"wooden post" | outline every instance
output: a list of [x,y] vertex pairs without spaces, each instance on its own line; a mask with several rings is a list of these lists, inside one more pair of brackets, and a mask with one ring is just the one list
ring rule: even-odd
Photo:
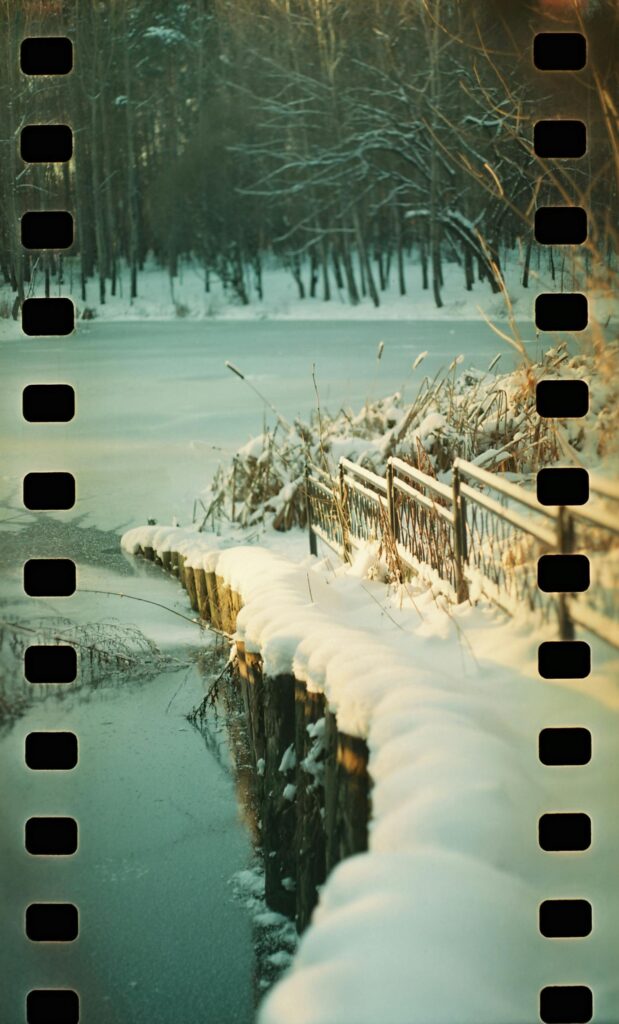
[[194,568],[193,572],[194,574],[195,587],[200,618],[204,621],[209,622],[210,620],[208,597],[204,570],[200,568]]
[[184,566],[185,562],[185,556],[179,552],[178,557],[178,570],[179,580],[182,586],[186,589],[185,574]]
[[388,511],[389,525],[394,545],[397,543],[397,526],[394,489],[393,485],[394,473],[391,457],[387,462],[386,475],[387,493]]
[[466,524],[465,515],[466,511],[460,491],[460,479],[458,467],[454,466],[452,474],[453,511],[454,521],[454,552],[457,600],[461,602],[468,598],[468,586],[464,574],[464,566],[466,559]]
[[256,764],[265,759],[264,703],[264,683],[262,671],[262,657],[257,653],[244,651],[247,688],[247,696],[250,733],[252,740],[252,746]]
[[327,709],[325,715],[325,787],[324,791],[325,863],[327,875],[343,858],[367,850],[370,799],[369,792],[369,779],[367,769],[369,753],[365,741],[340,732],[334,714]]
[[295,701],[294,678],[289,675],[264,678],[264,725],[265,743],[264,796],[262,812],[262,833],[265,873],[265,900],[270,908],[291,918],[295,916],[296,851],[295,847],[296,815],[295,803],[284,794],[287,785],[284,774],[278,770],[284,753],[294,742]]
[[184,581],[188,594],[191,607],[194,611],[199,612],[199,608],[194,570],[193,566],[186,566],[184,568]]
[[216,575],[216,582],[221,623],[220,627],[222,631],[229,634],[234,632],[234,627],[232,623],[231,606],[230,595],[231,597],[231,589],[225,582],[222,576]]
[[303,766],[303,761],[309,753],[313,743],[308,733],[308,725],[315,723],[325,715],[325,699],[322,693],[308,693],[305,683],[295,679],[295,742],[296,764],[296,838],[297,860],[296,897],[296,926],[299,934],[307,927],[318,898],[317,887],[323,884],[326,876],[325,857],[324,802],[324,788]]
[[[560,554],[569,554],[573,552],[574,544],[574,522],[564,505],[558,508],[557,529],[557,546]],[[560,593],[557,595],[558,603],[559,634],[561,640],[573,640],[575,636],[574,625],[569,614],[568,593]]]
[[309,491],[310,471],[308,466],[306,463],[305,472],[305,492],[306,516],[309,539],[310,554],[317,557],[317,540],[312,527],[312,519],[310,495]]
[[394,569],[397,581],[401,582],[403,578],[402,570],[397,545],[398,541],[397,518],[395,502],[394,481],[394,468],[390,457],[387,463],[386,474],[388,517],[388,526],[390,534],[390,546],[392,550],[395,562]]
[[235,520],[236,502],[236,476],[237,460],[235,455],[232,461],[232,483],[231,506],[231,517],[233,524]]
[[364,740],[338,731],[338,742],[337,753],[340,799],[341,830],[340,835],[340,860],[368,849],[368,833],[370,785],[367,769],[369,757],[368,747]]
[[219,601],[216,573],[213,571],[207,571],[205,575],[211,623],[215,629],[222,630],[222,624]]
[[249,696],[249,671],[244,641],[237,641],[236,648],[237,667],[240,686],[240,690],[245,710],[247,731],[249,735],[249,744],[254,761],[257,762],[256,745],[256,741],[250,709]]
[[241,596],[237,592],[230,589],[230,615],[231,619],[230,623],[232,632],[236,631],[236,623],[238,615],[243,605]]

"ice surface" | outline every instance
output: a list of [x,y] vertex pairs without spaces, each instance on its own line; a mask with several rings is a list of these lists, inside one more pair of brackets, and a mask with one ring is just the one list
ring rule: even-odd
[[[62,521],[86,513],[88,524],[115,530],[152,519],[169,524],[175,514],[183,527],[191,522],[195,497],[203,491],[221,460],[228,463],[237,449],[261,432],[263,420],[275,418],[257,395],[224,366],[226,358],[234,359],[249,381],[255,383],[284,417],[308,419],[317,402],[311,372],[315,365],[322,408],[336,412],[343,406],[359,409],[367,399],[398,390],[409,373],[412,360],[422,347],[431,353],[423,363],[423,373],[434,374],[454,357],[454,340],[440,321],[231,322],[214,320],[146,323],[80,322],[72,339],[22,338],[13,323],[1,322],[3,372],[0,388],[0,432],[4,446],[3,474],[0,483],[0,500],[21,508],[21,479],[29,471],[67,469],[77,476],[77,510],[54,514]],[[21,416],[22,387],[33,382],[70,382],[77,393],[76,419],[66,424],[26,423]],[[484,323],[462,321],[458,326],[458,349],[467,353],[467,361],[483,369],[504,345]],[[383,338],[385,347],[376,377],[376,343]],[[501,365],[510,366],[511,353],[507,351]],[[524,337],[532,337],[530,326],[523,323]]]
[[[0,987],[0,1020],[9,1022],[24,1019],[24,994],[30,987],[74,987],[80,992],[83,1013],[89,1005],[98,1024],[168,1024],[202,1020],[206,1005],[215,1020],[249,1024],[253,1017],[252,973],[254,954],[251,921],[244,907],[232,900],[229,877],[251,861],[250,840],[238,810],[229,761],[221,764],[184,717],[203,698],[206,682],[195,656],[206,647],[204,634],[196,625],[165,609],[188,615],[186,593],[149,563],[133,561],[132,571],[120,577],[110,566],[124,560],[117,551],[104,567],[82,564],[78,567],[81,586],[89,590],[114,590],[160,604],[89,593],[37,605],[36,615],[63,613],[78,622],[115,621],[140,629],[172,659],[167,671],[139,684],[127,672],[112,686],[105,678],[95,690],[83,687],[34,704],[0,739],[0,769],[3,795],[0,852],[3,912],[0,916],[0,975],[13,981]],[[24,935],[23,917],[25,905],[35,898],[74,901],[81,911],[80,939],[55,955],[37,953]],[[24,819],[37,814],[75,816],[79,826],[79,851],[70,858],[30,857],[23,848]],[[24,738],[31,730],[73,730],[79,738],[79,764],[72,772],[31,772],[24,764]],[[32,602],[15,595],[11,577],[2,584],[5,617],[20,620],[32,612]]]

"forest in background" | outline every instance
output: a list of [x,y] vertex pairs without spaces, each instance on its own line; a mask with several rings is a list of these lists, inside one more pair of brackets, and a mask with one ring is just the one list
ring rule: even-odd
[[[618,38],[616,8],[606,1],[589,3],[584,25],[590,47],[587,70],[573,74],[543,74],[532,68],[531,41],[535,30],[583,27],[577,6],[568,21],[558,21],[536,3],[441,0],[76,0],[0,0],[0,279],[11,287],[15,300],[1,314],[16,316],[36,277],[57,290],[70,258],[85,302],[87,281],[96,281],[99,302],[116,293],[120,268],[128,268],[132,298],[139,295],[140,275],[149,256],[175,277],[181,260],[190,258],[203,274],[205,292],[216,276],[236,302],[247,304],[250,292],[262,297],[263,269],[274,259],[294,276],[299,295],[331,299],[337,289],[354,305],[367,295],[377,306],[387,285],[406,295],[411,262],[420,265],[424,288],[432,290],[437,307],[443,303],[445,262],[461,266],[463,289],[484,278],[497,293],[502,287],[501,266],[513,255],[520,260],[526,287],[534,250],[533,211],[537,206],[580,203],[589,211],[589,239],[580,252],[583,276],[614,270],[617,197],[617,137],[612,58]],[[544,161],[532,154],[533,123],[541,117],[584,116],[588,125],[588,154],[578,161]],[[19,71],[19,44],[23,36],[68,33],[75,45],[75,71],[60,78],[30,78]],[[21,247],[19,220],[24,210],[69,209],[75,217],[76,238],[68,253],[28,252]],[[74,158],[67,164],[26,164],[19,158],[19,135],[24,124],[68,122],[74,130]],[[544,246],[543,259],[555,277],[554,248]]]

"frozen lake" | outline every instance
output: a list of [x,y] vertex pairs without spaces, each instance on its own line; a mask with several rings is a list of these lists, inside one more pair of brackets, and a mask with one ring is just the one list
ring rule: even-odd
[[[1,384],[0,433],[7,449],[2,472],[2,499],[20,508],[20,479],[35,468],[72,470],[77,478],[79,512],[91,523],[106,529],[143,522],[150,517],[167,522],[175,513],[184,524],[191,515],[194,496],[207,484],[219,460],[226,459],[252,435],[261,432],[265,407],[251,389],[223,366],[226,359],[234,363],[284,416],[308,418],[316,403],[311,371],[315,365],[321,406],[334,412],[343,405],[359,408],[368,397],[373,398],[404,388],[412,398],[424,374],[433,375],[462,352],[465,365],[486,368],[497,352],[503,353],[497,369],[512,368],[517,354],[483,322],[394,321],[376,322],[237,322],[182,321],[137,323],[80,323],[78,334],[67,340],[25,338],[3,343],[4,371]],[[77,417],[68,425],[27,424],[21,421],[21,389],[31,382],[69,382],[77,389]],[[428,355],[413,375],[411,365],[416,356],[427,349]],[[523,339],[531,339],[535,331],[530,323],[520,325]],[[380,340],[386,347],[377,365],[376,354]],[[532,355],[539,345],[531,340]]]

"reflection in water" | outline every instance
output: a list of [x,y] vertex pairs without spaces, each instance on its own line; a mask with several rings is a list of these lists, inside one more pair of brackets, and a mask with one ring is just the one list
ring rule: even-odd
[[[54,615],[22,617],[19,613],[9,613],[0,620],[0,730],[5,729],[33,704],[51,697],[58,701],[75,699],[85,703],[99,687],[136,687],[160,674],[187,666],[186,658],[180,659],[169,652],[163,653],[155,642],[134,625],[122,623],[113,618],[79,624],[65,616]],[[24,679],[23,668],[25,650],[32,644],[45,645],[70,644],[77,649],[79,661],[79,669],[75,680],[69,684],[29,683]]]
[[[289,965],[297,944],[297,933],[294,923],[284,916],[269,909],[264,901],[264,876],[261,825],[261,805],[257,774],[253,759],[242,697],[234,676],[226,674],[216,692],[216,697],[204,715],[192,720],[195,727],[200,733],[208,750],[223,770],[234,779],[240,815],[251,838],[254,854],[252,868],[237,873],[233,880],[233,892],[251,914],[255,958],[253,983],[256,1006]],[[213,646],[199,654],[199,666],[204,675],[207,690],[222,672],[228,657],[227,645]]]

